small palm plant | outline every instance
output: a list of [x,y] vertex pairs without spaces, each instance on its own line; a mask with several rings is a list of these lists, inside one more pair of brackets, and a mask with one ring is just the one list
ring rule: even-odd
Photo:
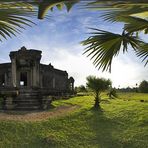
[[85,79],[87,79],[87,83],[86,83],[88,88],[92,90],[94,92],[95,96],[95,101],[94,108],[98,109],[99,107],[100,109],[100,103],[101,99],[100,95],[102,91],[106,90],[110,87],[111,83],[112,82],[108,79],[100,78],[93,76],[89,76]]
[[107,94],[108,95],[110,99],[118,98],[118,96],[115,88],[111,88]]

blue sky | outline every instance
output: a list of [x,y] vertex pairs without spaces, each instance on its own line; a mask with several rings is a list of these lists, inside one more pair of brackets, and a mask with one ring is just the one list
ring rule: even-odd
[[75,79],[75,83],[77,86],[83,84],[85,85],[86,81],[86,77],[89,75],[95,75],[98,77],[102,77],[109,78],[113,81],[113,86],[118,87],[118,86],[122,87],[126,87],[128,86],[132,87],[140,83],[143,79],[148,80],[148,67],[144,67],[144,63],[141,63],[141,60],[138,59],[130,49],[128,54],[119,54],[119,56],[113,60],[112,69],[111,73],[106,72],[102,73],[100,69],[99,71],[92,65],[92,61],[84,55],[82,55],[84,47],[80,45],[80,42],[88,37],[88,32],[90,31],[87,27],[93,27],[110,31],[120,33],[123,26],[121,23],[108,23],[103,21],[100,17],[100,13],[96,12],[77,9],[75,6],[68,14],[66,11],[59,11],[55,9],[53,13],[49,12],[50,18],[49,20],[43,19],[45,20],[36,20],[37,25],[32,27],[33,28],[28,27],[24,30],[22,34],[7,40],[0,43],[0,63],[9,62],[9,52],[13,50],[17,50],[24,46],[29,49],[33,49],[42,50],[42,58],[41,62],[47,64],[51,63],[54,67],[59,69],[66,70],[69,74],[69,76],[73,76]]

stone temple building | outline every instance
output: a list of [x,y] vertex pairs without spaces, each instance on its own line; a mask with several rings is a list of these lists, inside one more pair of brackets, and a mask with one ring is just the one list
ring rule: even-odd
[[61,71],[63,70],[55,69],[51,64],[47,65],[43,64],[40,63],[41,57],[41,51],[32,49],[28,50],[24,47],[23,47],[19,50],[10,52],[10,55],[11,63],[6,63],[0,64],[0,96],[3,97],[3,108],[6,109],[45,109],[51,102],[51,98],[47,96],[56,96],[61,95],[72,94],[74,91],[74,80],[71,76],[69,79],[67,71]]

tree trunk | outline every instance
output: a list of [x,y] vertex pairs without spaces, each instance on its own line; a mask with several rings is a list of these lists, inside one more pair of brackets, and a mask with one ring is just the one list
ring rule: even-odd
[[95,101],[94,108],[98,109],[99,107],[100,109],[100,103],[99,94],[100,93],[96,92]]

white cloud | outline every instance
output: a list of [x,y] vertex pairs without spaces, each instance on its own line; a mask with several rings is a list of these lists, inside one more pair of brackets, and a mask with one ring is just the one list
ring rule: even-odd
[[70,47],[73,48],[79,48],[81,52],[78,52],[80,53],[76,55],[72,53],[67,49],[63,47],[54,50],[52,55],[50,50],[46,50],[45,53],[47,54],[43,54],[44,63],[48,64],[50,62],[46,59],[50,59],[51,64],[52,63],[54,67],[59,69],[66,70],[69,74],[69,75],[74,77],[75,79],[75,84],[78,85],[85,84],[86,82],[86,77],[89,75],[96,75],[97,77],[101,77],[110,78],[113,82],[113,86],[118,87],[120,84],[120,87],[128,87],[126,86],[134,87],[136,83],[140,83],[143,79],[147,79],[146,75],[143,74],[148,72],[148,70],[141,65],[143,64],[137,63],[133,63],[135,62],[129,59],[131,58],[126,55],[127,62],[124,62],[121,57],[116,58],[113,63],[112,66],[112,73],[104,72],[99,71],[93,66],[91,61],[83,55],[82,54],[82,47],[78,46],[76,47]]

